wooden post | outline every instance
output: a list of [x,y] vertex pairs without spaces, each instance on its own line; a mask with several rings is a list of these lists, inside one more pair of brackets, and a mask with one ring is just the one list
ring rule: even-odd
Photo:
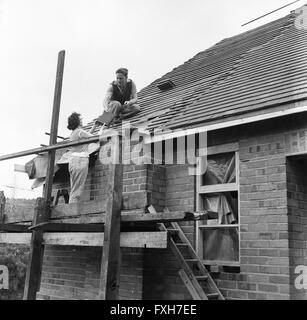
[[[40,228],[32,232],[30,247],[30,252],[27,270],[25,282],[24,295],[23,300],[36,300],[36,295],[39,289],[41,276],[41,272],[43,257],[43,252],[44,252],[42,243],[43,239],[43,232]],[[34,215],[33,225],[41,222],[45,220],[46,213],[46,209],[44,198],[37,198],[35,209],[35,217]]]
[[[56,77],[54,97],[52,118],[50,136],[49,144],[52,145],[57,143],[58,126],[60,107],[61,95],[62,89],[63,75],[65,55],[65,51],[60,51],[58,55],[58,60]],[[44,198],[46,203],[49,208],[50,202],[52,190],[53,178],[54,172],[55,156],[56,150],[51,150],[48,154],[48,161],[46,179],[44,190]],[[50,218],[48,215],[47,217],[48,221]]]
[[4,223],[4,219],[5,219],[4,215],[5,203],[6,199],[3,191],[0,191],[0,224]]
[[[43,240],[43,229],[32,230],[32,234],[30,248],[30,253],[26,277],[24,295],[24,300],[35,300],[40,284],[44,251]],[[50,204],[52,189],[54,171],[55,157],[56,150],[52,150],[48,152],[48,161],[45,186],[44,187],[44,198],[38,198],[35,212],[35,216],[33,221],[33,225],[48,221],[50,218]],[[58,53],[58,59],[56,77],[53,107],[49,145],[57,143],[57,137],[59,116],[62,86],[65,55],[65,50]]]
[[122,186],[123,170],[121,153],[122,155],[122,144],[121,137],[117,136],[118,140],[117,148],[113,151],[118,152],[118,156],[115,155],[113,159],[118,159],[118,163],[109,164],[109,176],[107,194],[110,195],[107,202],[105,222],[104,235],[103,251],[101,267],[99,299],[104,300],[118,300],[120,271],[120,226],[122,202]]

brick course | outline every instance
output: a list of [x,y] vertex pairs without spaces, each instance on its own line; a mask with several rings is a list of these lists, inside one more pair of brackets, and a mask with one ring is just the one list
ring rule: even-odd
[[[287,130],[282,119],[221,130],[208,134],[208,146],[234,142],[239,142],[240,173],[240,268],[220,268],[220,272],[214,274],[214,278],[220,289],[227,299],[307,299],[303,292],[298,292],[293,288],[294,278],[293,268],[298,264],[306,265],[306,237],[307,183],[305,166],[297,161],[290,161],[286,156],[289,151],[294,152],[306,147],[306,143],[301,143],[296,132],[300,130],[305,133],[306,123],[299,117],[288,117]],[[124,209],[134,210],[141,202],[142,206],[152,204],[160,211],[166,206],[170,211],[184,210],[191,211],[195,210],[195,177],[188,174],[188,166],[183,164],[166,165],[158,164],[131,164],[124,167]],[[178,275],[179,265],[170,250],[145,249],[140,253],[133,254],[127,251],[123,258],[121,273],[121,297],[127,299],[191,299],[190,295]],[[78,256],[74,256],[71,248],[61,248],[48,250],[45,256],[42,284],[40,295],[51,299],[66,296],[73,298],[89,298],[97,296],[99,256],[96,248],[88,252],[83,248],[77,248]],[[107,178],[107,169],[97,161],[94,168],[90,170],[86,187],[88,199],[98,199],[103,193],[104,184]],[[194,222],[180,224],[191,242],[195,246],[195,226]],[[135,157],[140,156],[134,152]]]
[[[44,258],[41,283],[38,295],[38,299],[48,300],[61,299],[73,300],[78,299],[85,300],[98,298],[100,273],[100,268],[102,253],[102,248],[61,246],[46,246],[44,254]],[[134,248],[121,248],[121,265],[119,295],[120,299],[129,299],[138,300],[142,299],[143,277],[143,259],[144,249]]]

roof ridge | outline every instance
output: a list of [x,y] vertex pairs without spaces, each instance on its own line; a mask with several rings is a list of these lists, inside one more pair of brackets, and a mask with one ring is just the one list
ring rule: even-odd
[[[293,18],[297,9],[295,9],[286,15],[280,18],[273,21],[271,21],[265,24],[255,28],[223,39],[208,48],[205,49],[197,53],[191,58],[185,61],[180,65],[174,68],[149,84],[149,85],[141,89],[139,93],[140,93],[145,89],[159,81],[163,78],[170,74],[175,70],[182,66],[188,62],[195,59],[195,57],[204,53],[210,53],[211,50],[215,50],[220,45],[226,41],[232,39],[232,40],[238,37],[238,38],[248,34],[251,33],[256,33],[260,30],[262,29],[266,29],[270,24],[276,24],[278,20],[279,21],[280,21],[284,20],[287,16],[289,17],[288,21],[288,23],[291,17]],[[304,6],[299,7],[300,8]]]
[[[131,121],[138,120],[139,117],[148,117],[152,111],[152,106],[154,106],[154,110],[164,110],[162,115],[158,112],[150,122],[149,127],[153,128],[158,125],[162,126],[175,125],[183,117],[189,116],[189,109],[192,105],[194,110],[207,114],[208,108],[206,105],[206,94],[214,95],[216,91],[221,90],[236,78],[234,75],[241,71],[249,60],[248,55],[253,58],[253,54],[257,49],[256,55],[261,55],[262,50],[266,51],[274,41],[283,42],[284,40],[276,40],[285,34],[290,35],[288,31],[295,23],[295,19],[300,13],[300,9],[295,9],[283,17],[267,23],[258,27],[224,39],[204,50],[199,52],[189,59],[149,84],[138,92],[141,104],[144,103],[144,107],[139,115],[131,119]],[[174,79],[178,87],[168,98],[168,93],[163,94],[158,91],[155,84],[165,78]],[[201,110],[198,110],[198,102],[203,104]],[[88,128],[94,122],[90,122],[84,127]],[[159,102],[153,102],[157,97]]]
[[[245,38],[249,34],[257,34],[261,29],[266,30],[269,25],[273,25],[284,20],[288,17],[287,21],[282,27],[283,29],[288,26],[289,27],[293,24],[297,9],[296,9],[281,18],[269,22],[256,28],[238,34],[227,38],[225,38],[208,48],[199,52],[192,57],[170,71],[166,73],[151,83],[147,86],[142,89],[137,93],[141,95],[143,91],[148,89],[153,86],[162,79],[167,78],[176,70],[186,65],[191,61],[195,60],[196,57],[204,54],[209,55],[214,54],[214,51],[220,49],[220,45],[226,45],[226,42],[230,40],[233,42],[237,40],[235,39],[241,40],[244,35]],[[193,69],[189,69],[190,73],[199,68],[195,68]]]
[[279,21],[281,21],[288,17],[288,22],[293,18],[296,16],[296,11],[300,8],[304,6],[307,6],[307,4],[306,4],[294,10],[291,10],[290,13],[287,14],[282,17],[272,21],[268,22],[267,23],[257,27],[250,30],[245,31],[236,35],[225,38],[215,44],[218,45],[225,41],[246,35],[259,32],[261,29],[265,29],[270,25],[276,24]]
[[[187,97],[182,98],[180,101],[176,102],[174,106],[178,103],[182,103],[185,100],[189,99],[195,95],[192,103],[188,103],[187,105],[183,105],[178,111],[175,117],[168,121],[162,126],[165,127],[171,125],[172,122],[175,122],[175,119],[184,115],[184,114],[191,106],[195,105],[200,98],[217,86],[222,83],[226,81],[233,75],[243,61],[246,56],[251,52],[262,49],[263,48],[283,35],[285,31],[289,29],[291,25],[289,22],[292,18],[294,21],[292,14],[291,14],[284,17],[283,19],[288,16],[287,22],[281,27],[280,33],[267,41],[257,46],[251,48],[241,54],[237,60],[235,60],[231,68],[226,73],[221,75],[217,77],[216,81],[209,86],[205,91],[195,94],[201,85],[206,79],[206,78],[201,81],[194,89],[192,94]],[[173,107],[169,108],[173,110]]]

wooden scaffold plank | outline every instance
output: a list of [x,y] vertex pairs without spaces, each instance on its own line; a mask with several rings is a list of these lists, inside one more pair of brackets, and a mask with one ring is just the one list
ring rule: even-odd
[[[54,245],[77,246],[84,246],[103,247],[104,234],[100,232],[65,232],[67,233],[59,232],[44,232],[43,237],[43,245]],[[150,248],[163,249],[167,248],[167,240],[168,242],[167,232],[149,232],[121,232],[120,239],[120,247],[139,248]],[[14,233],[0,232],[0,243],[23,244],[30,245],[31,239],[31,233]]]
[[[74,232],[63,233],[53,232],[45,232],[44,235],[44,244],[53,245],[85,246],[104,247],[104,233],[88,233],[80,232],[82,233]],[[156,248],[163,249],[167,248],[167,232],[122,232],[120,235],[120,247],[141,248]]]

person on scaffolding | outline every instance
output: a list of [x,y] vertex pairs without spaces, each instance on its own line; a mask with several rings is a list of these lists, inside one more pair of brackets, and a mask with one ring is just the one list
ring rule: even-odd
[[[69,164],[70,184],[71,188],[69,200],[69,203],[79,202],[84,189],[84,187],[88,172],[89,159],[88,144],[76,146],[71,147],[70,151]],[[94,135],[89,133],[82,129],[82,121],[79,113],[73,112],[68,118],[68,124],[67,128],[72,131],[72,132],[69,138],[70,141],[74,141],[85,138],[88,138]]]

